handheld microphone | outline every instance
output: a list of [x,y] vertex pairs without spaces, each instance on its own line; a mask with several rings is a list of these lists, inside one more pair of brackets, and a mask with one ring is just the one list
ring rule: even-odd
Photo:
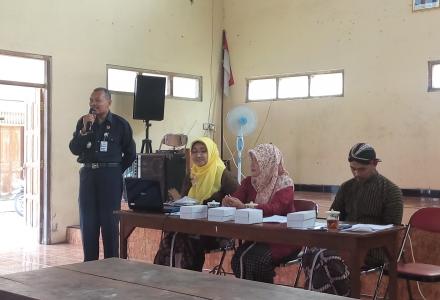
[[[88,132],[92,131],[92,127],[93,123],[94,122],[88,121],[86,125],[86,132]],[[89,109],[89,114],[95,114],[95,110],[92,108]]]

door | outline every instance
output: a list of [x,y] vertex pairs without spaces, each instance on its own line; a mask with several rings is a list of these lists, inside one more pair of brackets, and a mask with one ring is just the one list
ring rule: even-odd
[[43,89],[35,88],[35,97],[32,97],[26,100],[25,124],[24,129],[24,163],[23,168],[25,183],[25,188],[24,192],[25,198],[25,208],[24,212],[25,222],[27,226],[35,230],[36,239],[40,240],[39,232],[40,224],[40,171],[41,167],[40,160],[40,155],[41,151],[40,146],[40,111],[41,103],[44,99]]
[[37,54],[14,52],[0,49],[0,94],[7,95],[6,101],[10,98],[20,99],[25,107],[20,110],[25,112],[24,121],[22,147],[23,151],[22,162],[22,173],[24,181],[24,196],[23,211],[25,224],[34,230],[35,241],[45,244],[51,244],[51,226],[50,197],[49,193],[50,187],[50,131],[51,120],[49,115],[50,107],[51,57]]

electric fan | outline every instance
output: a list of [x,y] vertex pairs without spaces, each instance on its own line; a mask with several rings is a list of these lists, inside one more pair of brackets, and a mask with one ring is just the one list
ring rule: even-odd
[[253,110],[248,107],[244,105],[239,105],[234,108],[227,113],[226,119],[227,125],[230,131],[236,135],[237,162],[237,167],[238,175],[237,173],[238,182],[241,183],[242,167],[242,151],[244,148],[244,136],[248,135],[254,131],[256,127],[257,123],[257,118],[256,114]]

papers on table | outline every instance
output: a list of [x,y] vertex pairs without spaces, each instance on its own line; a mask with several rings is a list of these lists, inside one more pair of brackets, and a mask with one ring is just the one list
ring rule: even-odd
[[384,225],[368,224],[355,224],[351,227],[343,230],[346,231],[354,231],[369,232],[373,232],[388,229],[394,226],[393,225],[393,224]]
[[196,200],[190,197],[186,196],[184,196],[184,197],[175,201],[170,204],[174,205],[183,206],[190,205],[194,205],[198,202]]
[[287,223],[287,217],[285,216],[274,215],[272,216],[263,218],[263,224],[264,222],[277,223]]
[[313,229],[326,229],[327,225],[327,224],[326,220],[315,220],[315,223]]

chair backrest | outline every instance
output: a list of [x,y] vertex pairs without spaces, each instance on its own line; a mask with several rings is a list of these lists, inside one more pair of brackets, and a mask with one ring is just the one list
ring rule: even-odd
[[440,233],[440,207],[425,207],[427,208],[422,208],[415,212],[411,217],[409,223],[411,227],[431,232]]
[[187,135],[181,134],[166,134],[162,139],[161,143],[159,147],[159,151],[160,149],[161,151],[162,145],[165,145],[173,148],[173,150],[181,150],[185,149],[187,145],[188,139]]
[[405,245],[409,235],[411,228],[415,228],[430,232],[440,233],[440,207],[425,207],[427,208],[422,208],[415,212],[411,217],[407,226],[405,234],[401,244],[401,247],[399,252],[398,261],[400,261],[402,257],[404,250]]
[[314,201],[302,199],[295,199],[294,202],[294,206],[296,211],[300,211],[315,210],[316,214],[317,217],[318,213],[318,205]]

